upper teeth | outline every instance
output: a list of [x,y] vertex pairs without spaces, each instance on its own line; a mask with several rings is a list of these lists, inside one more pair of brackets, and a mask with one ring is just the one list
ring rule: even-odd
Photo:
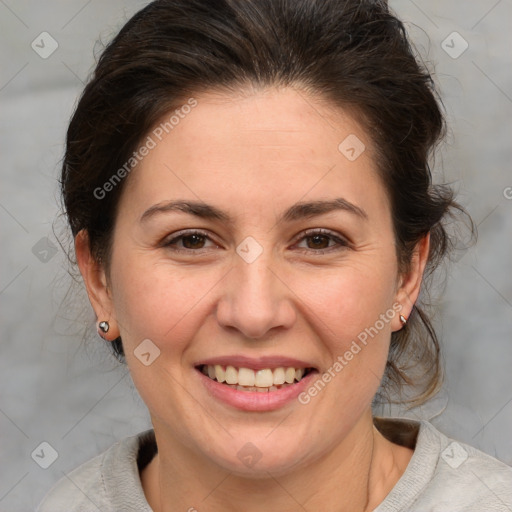
[[237,368],[229,365],[225,367],[218,365],[208,365],[203,367],[203,373],[207,374],[211,379],[215,379],[219,382],[226,382],[227,384],[244,386],[259,387],[270,387],[275,385],[290,384],[295,380],[300,381],[305,374],[305,368],[283,367],[256,370],[256,371],[245,367]]

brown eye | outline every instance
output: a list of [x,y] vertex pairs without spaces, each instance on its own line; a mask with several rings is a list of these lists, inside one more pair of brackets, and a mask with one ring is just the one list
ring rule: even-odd
[[[320,230],[316,229],[305,232],[303,237],[299,241],[298,247],[306,250],[306,252],[319,255],[322,254],[342,250],[349,247],[349,243],[344,239],[332,232],[327,230]],[[306,243],[306,247],[299,245],[304,242]]]
[[315,249],[324,249],[329,247],[329,237],[325,235],[315,235],[311,236],[305,237],[305,239],[310,239],[311,243],[308,248]]
[[203,235],[193,234],[191,235],[183,236],[181,237],[184,248],[185,247],[188,249],[193,249],[202,248],[204,244],[205,238]]
[[[163,242],[161,247],[165,247],[177,252],[190,252],[188,253],[199,252],[203,249],[207,250],[212,246],[216,246],[206,233],[195,231],[190,231],[188,232],[183,232]],[[213,244],[209,247],[206,245],[208,241]]]

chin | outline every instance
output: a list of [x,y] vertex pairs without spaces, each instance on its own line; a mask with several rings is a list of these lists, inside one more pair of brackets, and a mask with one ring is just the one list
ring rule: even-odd
[[[225,452],[207,453],[210,460],[227,471],[239,477],[257,479],[267,479],[271,476],[277,476],[289,473],[293,470],[308,457],[302,453],[303,443],[297,444],[296,437],[292,446],[282,441],[278,438],[272,441],[261,436],[260,441],[233,440],[233,445],[226,448]],[[235,450],[231,446],[236,446]]]

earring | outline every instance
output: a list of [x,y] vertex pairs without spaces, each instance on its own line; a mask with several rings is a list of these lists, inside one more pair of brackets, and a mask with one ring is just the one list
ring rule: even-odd
[[401,322],[403,326],[405,326],[407,322],[407,320],[402,314],[399,316],[400,322]]
[[107,333],[109,330],[110,326],[108,322],[109,321],[101,321],[98,325],[98,327],[103,333]]

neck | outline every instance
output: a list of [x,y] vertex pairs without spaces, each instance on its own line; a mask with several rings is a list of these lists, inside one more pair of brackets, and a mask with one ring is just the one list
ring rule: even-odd
[[298,464],[294,470],[280,475],[268,470],[265,477],[249,478],[233,474],[208,461],[200,460],[196,454],[171,438],[160,438],[155,427],[159,452],[142,472],[141,479],[148,503],[155,512],[168,512],[179,509],[188,511],[235,512],[241,510],[249,512],[262,512],[270,509],[291,512],[303,508],[328,512],[368,511],[374,509],[386,496],[401,476],[412,454],[412,450],[393,444],[383,437],[373,425],[371,411],[367,411],[346,437],[329,452],[302,466]]

